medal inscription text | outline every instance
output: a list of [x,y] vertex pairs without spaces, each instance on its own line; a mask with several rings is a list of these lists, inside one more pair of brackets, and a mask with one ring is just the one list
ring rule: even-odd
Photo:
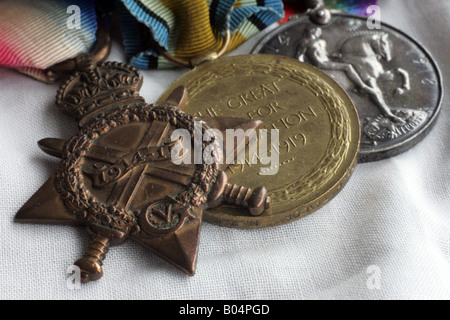
[[[205,115],[212,116],[221,116],[224,109],[232,110],[239,116],[244,115],[251,119],[261,119],[264,123],[264,128],[280,129],[280,135],[281,139],[279,145],[272,147],[280,155],[287,155],[286,159],[278,164],[281,166],[292,162],[297,156],[288,155],[292,151],[307,144],[308,138],[308,132],[297,127],[309,121],[314,120],[319,118],[319,107],[306,104],[305,106],[297,107],[283,105],[278,102],[277,95],[283,94],[283,90],[282,78],[277,80],[261,84],[251,89],[233,97],[223,101],[222,104],[218,104],[213,107],[209,107],[205,108],[205,112],[198,112],[194,115],[201,116]],[[244,164],[238,164],[227,167],[232,174],[236,171],[243,172],[246,166],[251,166],[252,161],[246,159]]]

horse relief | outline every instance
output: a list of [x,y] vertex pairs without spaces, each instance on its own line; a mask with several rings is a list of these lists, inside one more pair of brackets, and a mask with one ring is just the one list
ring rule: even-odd
[[[373,119],[367,118],[363,126],[363,130],[374,145],[378,141],[390,140],[408,132],[421,123],[426,116],[417,111],[390,108],[386,102],[385,95],[404,95],[411,90],[409,73],[401,68],[386,71],[385,64],[392,60],[392,43],[389,38],[389,34],[382,31],[361,31],[353,32],[351,36],[339,41],[336,52],[328,52],[327,42],[322,36],[322,28],[317,26],[307,26],[297,47],[296,58],[300,61],[309,63],[323,70],[332,70],[344,72],[349,81],[355,86],[355,91],[360,94],[367,95],[378,108],[381,114]],[[399,76],[402,82],[392,93],[388,92],[379,85],[380,80],[394,81]]]

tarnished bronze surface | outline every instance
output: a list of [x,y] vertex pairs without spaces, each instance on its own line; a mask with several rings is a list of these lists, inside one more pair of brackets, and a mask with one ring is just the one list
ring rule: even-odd
[[[187,130],[192,136],[194,132],[194,121],[200,121],[204,132],[211,126],[222,131],[233,128],[254,129],[261,125],[261,121],[232,118],[195,118],[177,108],[187,103],[186,91],[182,87],[173,91],[160,106],[146,104],[138,92],[143,80],[136,69],[120,63],[105,63],[97,65],[87,59],[82,71],[75,73],[60,87],[57,97],[57,106],[77,119],[80,131],[68,141],[57,139],[45,139],[38,142],[41,149],[51,155],[62,158],[56,172],[17,213],[15,220],[21,222],[86,225],[92,236],[92,242],[86,255],[74,263],[80,267],[83,282],[99,279],[103,275],[102,262],[110,246],[120,244],[129,239],[134,240],[191,275],[195,272],[200,227],[203,210],[209,206],[216,207],[224,203],[236,205],[251,215],[261,214],[270,201],[264,188],[248,189],[228,184],[226,175],[219,164],[173,164],[171,151],[178,142],[171,141],[171,133],[178,128]],[[246,193],[232,194],[233,188],[246,189]],[[236,151],[244,145],[235,145]],[[203,141],[202,150],[207,146]]]
[[219,117],[227,116],[262,120],[266,129],[279,129],[280,134],[279,157],[279,172],[275,175],[260,175],[260,169],[268,166],[259,164],[255,165],[244,164],[228,166],[227,172],[230,182],[255,187],[262,185],[266,187],[272,200],[271,208],[259,216],[253,218],[234,208],[223,206],[219,208],[205,211],[204,216],[205,221],[223,226],[241,228],[259,228],[279,225],[293,221],[313,212],[331,200],[343,187],[352,173],[359,147],[360,131],[358,115],[352,102],[342,88],[320,70],[291,58],[271,55],[245,55],[223,58],[198,66],[173,83],[161,97],[157,103],[163,102],[176,87],[183,86],[187,89],[190,98],[184,110],[195,115]]

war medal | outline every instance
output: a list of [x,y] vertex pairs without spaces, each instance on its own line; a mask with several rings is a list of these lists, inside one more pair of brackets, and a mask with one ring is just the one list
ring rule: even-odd
[[341,189],[349,179],[353,171],[359,146],[360,132],[359,119],[354,105],[343,89],[325,74],[316,68],[291,58],[272,55],[244,55],[221,58],[201,64],[174,82],[161,97],[157,103],[161,103],[179,86],[185,87],[190,97],[185,106],[187,112],[200,116],[225,117],[233,117],[262,120],[266,130],[279,130],[279,141],[271,141],[272,155],[279,155],[279,162],[275,164],[264,164],[258,157],[256,165],[250,161],[259,154],[248,154],[244,163],[231,165],[226,170],[231,182],[238,184],[244,183],[250,187],[265,186],[272,200],[271,208],[258,217],[251,217],[229,206],[222,206],[216,209],[208,209],[204,214],[205,221],[223,226],[241,228],[260,228],[288,223],[312,213],[332,199]]
[[434,123],[438,115],[443,94],[439,69],[431,56],[422,46],[405,34],[386,24],[381,24],[381,29],[368,29],[367,18],[334,11],[319,6],[305,14],[296,16],[267,35],[253,48],[252,53],[278,54],[294,58],[312,64],[332,76],[349,94],[358,109],[362,131],[359,161],[363,162],[378,160],[397,155],[416,145],[428,132]]
[[86,256],[74,263],[80,267],[83,282],[99,279],[102,275],[102,263],[110,245],[118,245],[129,239],[134,240],[191,275],[195,272],[199,234],[203,209],[218,206],[222,203],[237,205],[248,210],[251,215],[260,215],[268,206],[270,201],[264,188],[249,189],[227,183],[227,177],[218,163],[208,164],[174,164],[171,157],[173,148],[181,141],[171,141],[171,133],[178,129],[184,129],[193,135],[195,121],[201,121],[203,130],[213,127],[222,130],[233,128],[251,129],[260,126],[261,122],[249,119],[211,118],[196,118],[178,109],[187,102],[186,90],[179,88],[159,106],[146,104],[138,93],[143,80],[135,68],[121,63],[111,62],[96,64],[86,55],[77,64],[82,70],[73,74],[59,89],[57,97],[57,106],[77,119],[80,131],[68,141],[57,139],[43,139],[38,145],[48,154],[62,158],[57,171],[16,214],[15,221],[22,222],[86,225],[93,238]]

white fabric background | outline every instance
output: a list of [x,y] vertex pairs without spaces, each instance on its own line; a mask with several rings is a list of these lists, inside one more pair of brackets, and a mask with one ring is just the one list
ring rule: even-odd
[[[75,121],[55,109],[54,100],[57,86],[43,84],[10,70],[0,69],[0,242],[0,298],[5,299],[450,299],[450,293],[450,128],[450,102],[447,94],[438,122],[426,139],[409,152],[383,161],[359,165],[349,183],[339,195],[323,208],[306,218],[284,226],[260,230],[236,230],[203,223],[196,275],[189,277],[133,242],[112,248],[105,261],[103,279],[82,286],[80,290],[68,290],[66,269],[82,255],[88,244],[85,228],[12,223],[15,213],[46,180],[55,169],[58,161],[40,151],[36,143],[40,138],[51,137],[70,138],[76,131]],[[426,46],[436,59],[443,73],[446,91],[450,94],[450,58],[449,52],[450,1],[380,0],[382,20],[408,33]],[[141,93],[149,103],[154,102],[170,83],[186,71],[143,71],[145,81]],[[373,290],[368,288],[368,268],[374,265],[381,271],[381,288]],[[257,40],[256,36],[234,53],[248,53]],[[123,53],[116,43],[110,60],[123,60]]]

